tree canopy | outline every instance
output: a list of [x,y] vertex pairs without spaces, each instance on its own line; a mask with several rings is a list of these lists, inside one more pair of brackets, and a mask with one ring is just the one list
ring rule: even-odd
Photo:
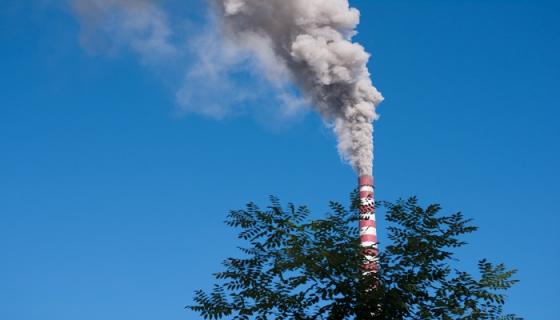
[[441,215],[442,208],[437,204],[421,207],[416,197],[394,203],[382,202],[377,203],[378,211],[383,209],[388,226],[382,228],[389,240],[378,255],[379,273],[365,273],[360,268],[364,259],[359,242],[357,193],[352,193],[349,209],[337,202],[330,202],[331,211],[322,219],[311,219],[308,207],[290,204],[283,206],[277,198],[271,197],[271,204],[264,210],[250,202],[245,209],[230,211],[226,224],[239,229],[238,237],[246,242],[238,258],[228,258],[223,263],[224,270],[215,274],[216,284],[209,292],[200,290],[195,293],[194,304],[186,307],[198,313],[205,319],[299,319],[303,320],[322,319],[463,319],[521,319],[513,315],[504,315],[505,291],[518,281],[513,279],[516,270],[509,270],[502,264],[493,264],[484,259],[478,262],[479,275],[475,276],[457,268],[453,250],[466,245],[463,236],[478,230],[460,212],[447,215]]

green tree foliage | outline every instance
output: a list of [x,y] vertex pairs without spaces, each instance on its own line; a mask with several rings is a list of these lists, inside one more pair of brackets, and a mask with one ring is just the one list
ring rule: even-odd
[[331,212],[324,219],[310,220],[307,207],[289,204],[284,208],[276,198],[271,198],[271,205],[264,211],[251,202],[244,210],[230,211],[226,224],[239,229],[239,238],[247,242],[247,246],[240,248],[243,258],[227,258],[223,263],[225,270],[215,274],[217,283],[211,292],[196,291],[193,305],[186,307],[198,313],[205,319],[298,319],[302,320],[321,319],[504,319],[520,319],[512,315],[502,315],[504,291],[516,283],[512,278],[515,272],[500,264],[496,265],[482,259],[477,265],[481,274],[477,277],[455,268],[453,250],[467,244],[460,238],[478,229],[460,213],[441,215],[440,205],[431,205],[423,209],[416,198],[377,205],[384,209],[389,226],[384,228],[390,241],[379,255],[380,272],[364,274],[360,268],[363,262],[362,250],[359,245],[358,228],[357,194],[353,193],[350,209],[336,202],[330,203]]

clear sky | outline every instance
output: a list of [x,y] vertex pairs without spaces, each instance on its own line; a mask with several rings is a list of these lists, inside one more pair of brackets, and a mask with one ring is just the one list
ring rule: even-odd
[[[328,200],[346,201],[357,180],[349,166],[341,161],[335,149],[335,138],[313,112],[282,120],[272,115],[275,105],[262,96],[236,107],[227,93],[188,103],[229,102],[239,111],[220,120],[183,112],[194,105],[181,106],[174,96],[182,77],[172,66],[156,67],[126,46],[97,51],[80,41],[81,26],[64,1],[3,0],[0,9],[0,320],[197,319],[196,315],[183,310],[195,289],[211,287],[211,273],[220,270],[221,259],[237,254],[235,234],[222,223],[227,212],[253,200],[264,206],[270,193],[284,200],[307,205],[319,216],[326,211]],[[461,266],[472,271],[480,257],[518,268],[521,283],[510,292],[507,310],[531,319],[557,319],[560,312],[560,250],[559,167],[560,3],[556,1],[521,0],[451,1],[447,0],[403,1],[358,0],[350,2],[363,12],[357,38],[373,55],[370,67],[376,84],[386,98],[379,110],[382,116],[376,127],[376,169],[377,197],[386,201],[417,194],[423,203],[440,202],[448,212],[462,210],[481,230],[467,239],[471,245],[460,252]],[[204,16],[203,1],[167,1],[182,35],[194,33]],[[245,74],[232,78],[245,87],[255,82]],[[380,216],[381,242],[385,224]]]

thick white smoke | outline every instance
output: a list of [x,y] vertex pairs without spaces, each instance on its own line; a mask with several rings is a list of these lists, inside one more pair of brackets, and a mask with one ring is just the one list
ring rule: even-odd
[[[367,65],[370,56],[361,45],[351,42],[360,18],[359,11],[349,6],[348,0],[207,0],[214,14],[207,27],[199,28],[195,31],[175,30],[162,1],[152,0],[69,0],[82,26],[82,42],[88,50],[127,48],[138,54],[143,63],[157,66],[176,61],[177,57],[191,61],[185,71],[185,82],[177,91],[177,102],[188,111],[219,118],[229,114],[229,106],[251,94],[251,90],[240,88],[227,78],[229,69],[238,68],[241,63],[253,74],[267,79],[277,93],[276,98],[285,108],[287,115],[308,104],[312,105],[327,123],[332,126],[338,140],[338,151],[360,175],[372,173],[373,153],[373,122],[378,118],[374,108],[384,99],[372,84]],[[291,83],[299,87],[304,99],[292,96],[289,89]],[[188,46],[173,41],[173,35],[186,34]],[[228,90],[237,94],[234,98],[223,93]],[[213,99],[205,99],[204,93],[208,93]],[[212,92],[212,87],[221,93]],[[189,51],[194,49],[194,57]]]
[[378,117],[374,109],[384,99],[372,84],[367,65],[370,56],[361,45],[351,42],[359,21],[359,11],[350,7],[347,0],[209,0],[218,13],[225,36],[246,49],[255,51],[257,57],[264,47],[274,54],[263,62],[271,67],[284,69],[299,87],[304,95],[327,122],[332,124],[338,139],[338,149],[343,158],[347,160],[359,174],[372,174],[373,150],[373,122]]

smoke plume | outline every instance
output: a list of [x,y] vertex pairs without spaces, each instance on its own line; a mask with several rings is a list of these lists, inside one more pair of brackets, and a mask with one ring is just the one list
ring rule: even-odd
[[85,49],[92,53],[104,52],[115,52],[122,48],[127,48],[138,54],[144,64],[153,64],[171,57],[177,53],[177,48],[171,43],[170,38],[172,33],[166,14],[155,2],[148,0],[73,0],[69,3],[74,13],[81,23],[82,31],[80,42]]
[[[297,110],[311,105],[332,128],[337,137],[339,154],[361,175],[372,173],[373,153],[373,122],[377,119],[376,106],[384,99],[372,84],[367,66],[370,56],[361,45],[352,42],[360,16],[359,11],[349,6],[348,0],[204,0],[210,5],[212,13],[207,20],[206,26],[195,25],[191,30],[182,30],[173,24],[173,10],[165,10],[170,1],[144,0],[69,0],[82,28],[81,43],[90,51],[127,49],[137,54],[144,65],[160,67],[169,67],[184,72],[184,83],[180,84],[176,94],[177,103],[187,112],[194,112],[217,118],[226,116],[233,105],[240,105],[241,100],[254,98],[265,78],[275,94],[269,102],[283,105],[283,115],[295,114]],[[257,80],[248,85],[239,85],[232,74],[244,69]],[[294,83],[303,97],[293,94]],[[178,60],[187,62],[182,66],[176,65]]]
[[373,151],[373,121],[377,119],[375,108],[384,99],[372,84],[367,65],[370,56],[361,45],[352,42],[360,15],[358,10],[350,7],[347,0],[209,0],[221,19],[221,29],[225,36],[249,50],[254,50],[256,55],[264,48],[274,54],[262,61],[271,68],[285,70],[289,76],[324,119],[331,124],[338,140],[338,149],[342,157],[347,160],[360,175],[372,173]]

